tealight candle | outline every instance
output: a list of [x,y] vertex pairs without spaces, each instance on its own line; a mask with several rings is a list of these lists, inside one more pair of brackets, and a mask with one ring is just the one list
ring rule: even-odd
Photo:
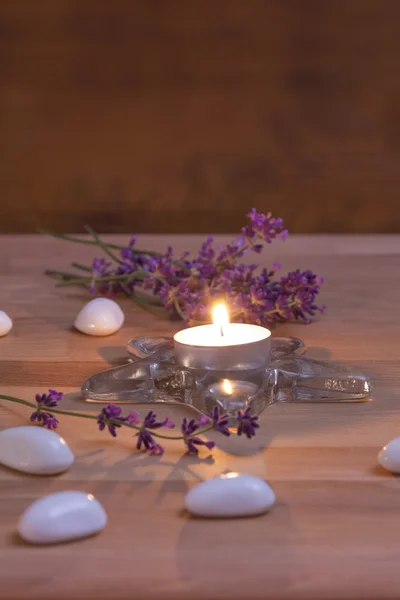
[[270,338],[271,334],[268,329],[255,325],[235,323],[230,323],[228,312],[225,306],[220,304],[215,307],[213,313],[213,324],[194,327],[182,330],[174,335],[174,346],[177,363],[181,366],[187,368],[220,371],[264,369],[270,363]]
[[222,379],[212,383],[205,388],[204,393],[206,404],[211,400],[211,405],[215,403],[219,405],[223,410],[229,414],[235,414],[237,410],[244,410],[248,405],[249,400],[257,394],[259,390],[259,386],[250,381],[238,379],[231,380],[227,379]]
[[224,379],[216,382],[209,386],[208,391],[214,397],[224,401],[234,399],[243,396],[247,398],[253,395],[258,391],[258,387],[251,382],[238,380]]

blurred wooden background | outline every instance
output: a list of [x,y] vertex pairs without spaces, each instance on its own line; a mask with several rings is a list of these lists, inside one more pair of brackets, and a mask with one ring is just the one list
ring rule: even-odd
[[177,232],[232,231],[241,227],[244,213],[253,206],[284,217],[290,230],[300,232],[400,232],[400,0],[1,0],[0,9],[0,232],[28,232],[42,226],[60,231],[80,231],[86,222],[101,231]]

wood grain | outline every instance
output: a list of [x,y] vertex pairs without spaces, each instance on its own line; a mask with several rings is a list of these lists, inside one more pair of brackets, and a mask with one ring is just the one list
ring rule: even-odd
[[[324,600],[387,600],[397,598],[400,587],[399,559],[400,494],[399,479],[377,467],[376,454],[382,445],[400,433],[399,393],[400,285],[394,274],[400,269],[400,236],[294,236],[284,244],[271,246],[270,259],[280,256],[284,268],[309,267],[326,276],[321,300],[329,306],[326,314],[310,326],[288,324],[275,333],[299,336],[307,342],[310,356],[351,361],[372,375],[374,382],[374,401],[366,404],[334,405],[276,405],[262,414],[260,434],[252,440],[223,439],[212,456],[202,453],[198,459],[183,455],[180,443],[168,442],[162,459],[132,452],[132,434],[124,430],[114,441],[91,425],[72,418],[62,418],[60,430],[77,456],[73,468],[59,477],[43,478],[22,475],[7,469],[0,469],[0,599],[70,600],[74,598],[127,600],[133,597],[149,600],[223,599]],[[34,236],[0,238],[0,307],[12,316],[16,325],[8,337],[0,339],[0,392],[27,398],[51,386],[66,392],[65,407],[98,412],[98,407],[83,403],[78,394],[81,381],[90,373],[124,361],[126,340],[143,332],[170,335],[177,327],[148,315],[125,300],[120,300],[127,317],[123,330],[108,338],[88,338],[70,328],[77,311],[87,297],[78,290],[58,290],[42,274],[45,267],[62,268],[71,260],[90,260],[96,251]],[[20,542],[15,534],[18,517],[34,499],[63,488],[94,492],[109,513],[109,526],[96,538],[50,548],[32,548]],[[181,512],[186,491],[198,482],[228,469],[243,471],[267,478],[277,494],[277,503],[269,514],[258,518],[224,521],[193,520]],[[141,245],[160,250],[170,241],[180,249],[198,247],[197,236],[144,236]],[[0,427],[26,424],[28,414],[22,406],[0,403]],[[182,409],[172,409],[172,416],[182,416]]]
[[32,232],[41,226],[62,231],[81,231],[86,223],[103,231],[175,232],[234,231],[242,225],[243,215],[251,206],[283,216],[293,232],[399,232],[399,173],[400,39],[396,32],[400,16],[399,0],[282,0],[134,0],[35,0],[17,0],[0,2],[0,190],[0,232]]

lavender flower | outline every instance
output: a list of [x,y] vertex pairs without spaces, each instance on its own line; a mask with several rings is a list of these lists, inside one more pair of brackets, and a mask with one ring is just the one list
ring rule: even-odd
[[110,404],[103,408],[98,417],[97,422],[99,426],[100,431],[104,430],[106,426],[110,434],[115,438],[117,434],[115,429],[121,427],[121,423],[111,423],[109,419],[117,420],[123,422],[124,419],[121,416],[122,411],[121,407],[114,404]]
[[45,427],[49,429],[56,429],[58,425],[58,420],[51,412],[43,410],[43,407],[49,408],[56,407],[63,397],[63,393],[57,391],[49,388],[48,394],[36,394],[35,398],[37,405],[37,410],[32,413],[30,417],[30,421],[41,423]]
[[202,427],[205,426],[209,425],[211,423],[211,419],[205,415],[201,414],[198,421],[198,425]]
[[241,435],[244,434],[249,439],[256,435],[256,429],[259,428],[258,420],[258,416],[251,415],[251,408],[249,407],[242,411],[237,411],[237,435]]
[[135,425],[137,425],[138,424],[140,420],[139,413],[136,412],[136,411],[132,411],[123,419],[130,424]]
[[210,441],[204,441],[197,436],[193,437],[192,434],[196,431],[203,425],[207,424],[211,421],[206,417],[200,417],[199,421],[197,424],[194,419],[189,420],[185,417],[182,422],[181,430],[184,436],[184,442],[187,446],[188,452],[194,454],[198,454],[198,446],[204,445],[210,450],[214,448],[216,442]]
[[36,394],[35,399],[39,407],[45,406],[48,407],[56,407],[63,397],[63,393],[57,391],[53,389],[49,389],[47,394]]
[[143,445],[145,450],[150,451],[151,454],[156,443],[151,433],[147,430],[148,429],[143,428],[138,432],[137,437],[138,437],[136,447],[139,450],[141,450]]
[[133,254],[131,248],[127,247],[126,247],[121,250],[120,255],[123,261],[128,261],[132,260],[133,256]]
[[[136,236],[132,237],[128,245],[120,250],[120,257],[115,264],[104,258],[96,258],[91,265],[92,276],[77,278],[84,285],[89,286],[93,293],[102,294],[123,293],[134,298],[140,305],[147,304],[154,308],[163,308],[172,319],[182,319],[190,325],[209,322],[212,304],[217,300],[226,302],[230,306],[231,321],[247,322],[269,327],[273,324],[290,320],[300,320],[308,324],[317,312],[322,312],[325,307],[317,302],[322,278],[310,271],[293,271],[279,279],[274,276],[281,265],[276,263],[258,273],[256,264],[246,264],[242,262],[243,255],[250,251],[260,253],[264,245],[272,243],[276,239],[284,239],[288,233],[281,218],[272,217],[271,213],[261,214],[253,208],[247,215],[249,222],[242,230],[241,236],[232,243],[224,246],[215,246],[212,235],[206,238],[196,255],[192,257],[186,252],[177,261],[171,247],[162,255],[137,251],[136,246]],[[100,281],[106,277],[108,281]]]
[[143,427],[147,429],[157,429],[162,427],[173,428],[175,427],[175,424],[167,417],[162,421],[157,422],[156,414],[151,410],[146,416],[143,423]]
[[271,213],[264,214],[258,213],[254,207],[246,216],[250,219],[250,224],[242,229],[243,238],[249,243],[255,252],[260,253],[263,247],[262,244],[253,243],[257,240],[261,240],[267,243],[271,243],[274,239],[278,238],[285,239],[289,232],[283,228],[283,220],[280,218],[273,218]]
[[231,433],[228,427],[229,419],[228,414],[221,414],[219,406],[214,406],[212,413],[212,419],[215,429],[222,434],[229,437]]
[[154,438],[149,430],[159,429],[160,427],[174,428],[175,424],[167,417],[162,421],[157,421],[157,415],[151,410],[145,417],[141,428],[137,435],[138,437],[136,448],[141,451],[142,447],[152,455],[163,455],[164,449],[160,444],[155,442]]
[[128,247],[123,248],[120,253],[121,257],[124,261],[128,261],[133,260],[134,256],[133,249],[136,243],[137,237],[136,233],[135,235],[131,236],[131,238],[129,242]]
[[152,455],[160,456],[163,455],[164,451],[164,450],[163,446],[158,443],[154,442],[150,449],[149,450],[149,454]]
[[52,413],[45,411],[34,411],[30,417],[30,422],[36,422],[40,423],[45,427],[49,429],[56,429],[58,425],[58,420]]
[[57,429],[59,421],[58,420],[53,414],[46,412],[41,413],[41,414],[43,421],[43,426],[49,429]]
[[[150,455],[161,456],[164,452],[164,448],[154,438],[160,438],[183,439],[189,453],[197,454],[201,445],[211,450],[215,447],[214,441],[203,441],[196,433],[200,433],[213,429],[225,436],[229,436],[230,432],[228,426],[229,418],[227,414],[221,414],[219,407],[215,407],[212,412],[211,417],[201,414],[197,420],[184,418],[181,426],[182,438],[153,432],[161,427],[174,428],[175,424],[167,417],[163,420],[158,421],[155,412],[149,411],[140,425],[140,417],[136,411],[129,412],[126,416],[122,415],[122,408],[113,404],[108,404],[97,417],[89,417],[97,420],[100,431],[103,431],[106,427],[112,436],[116,438],[116,429],[125,426],[132,427],[137,430],[137,438],[136,449],[148,451]],[[62,394],[50,389],[48,394],[36,394],[37,409],[30,417],[32,423],[36,421],[49,429],[57,429],[58,421],[51,412],[42,409],[55,407],[62,398]],[[258,417],[250,415],[250,407],[237,413],[237,431],[238,435],[244,434],[249,438],[253,437],[258,427]],[[34,406],[33,404],[20,399],[8,396],[0,395],[0,399],[22,403]],[[74,412],[60,411],[64,414],[79,417],[88,418],[87,415]]]
[[114,287],[112,282],[97,282],[96,280],[104,277],[108,277],[112,275],[112,263],[104,258],[95,258],[92,263],[92,280],[89,287],[91,293],[95,295],[99,292],[103,294],[108,294],[113,291]]

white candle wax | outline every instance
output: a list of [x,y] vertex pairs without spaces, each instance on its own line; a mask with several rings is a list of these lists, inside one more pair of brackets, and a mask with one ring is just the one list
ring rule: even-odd
[[270,336],[269,330],[259,326],[248,324],[230,323],[223,327],[223,334],[222,336],[218,325],[212,324],[185,329],[175,334],[174,339],[178,343],[192,346],[211,347],[219,347],[243,345],[264,340]]
[[194,327],[183,330],[174,335],[174,346],[177,363],[186,368],[211,370],[215,371],[250,370],[263,368],[269,364],[270,358],[270,331],[265,328],[248,324],[229,323],[229,314],[224,304],[218,304],[213,311],[213,324]]
[[186,329],[175,334],[174,339],[175,356],[178,364],[187,368],[215,370],[222,371],[266,368],[270,361],[270,330],[254,325],[233,323],[225,326],[222,335],[217,325],[207,325]]

